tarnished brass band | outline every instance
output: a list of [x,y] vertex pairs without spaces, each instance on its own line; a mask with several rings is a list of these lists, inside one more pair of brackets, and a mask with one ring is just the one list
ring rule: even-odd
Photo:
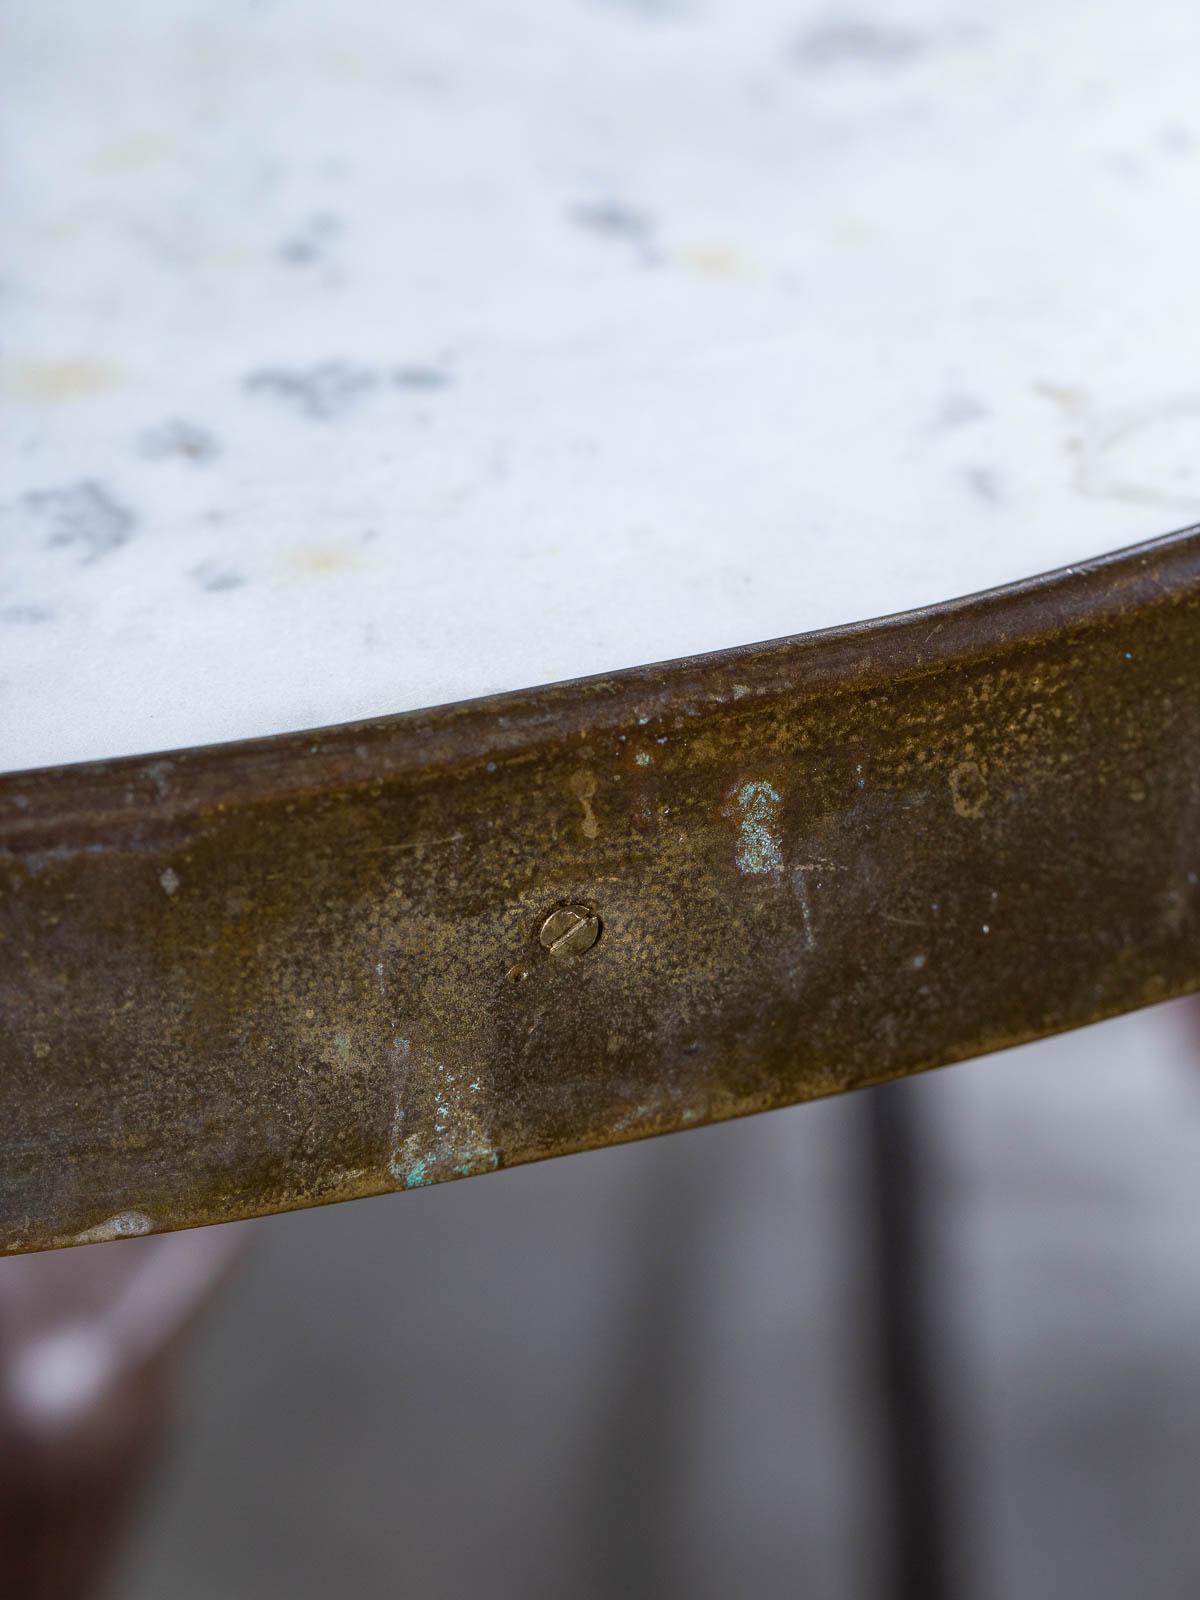
[[0,778],[0,1245],[23,1251],[185,1226],[410,1187],[826,1095],[1095,1021],[1200,986],[1200,539],[1192,530],[1061,574],[895,619],[494,699],[307,734]]

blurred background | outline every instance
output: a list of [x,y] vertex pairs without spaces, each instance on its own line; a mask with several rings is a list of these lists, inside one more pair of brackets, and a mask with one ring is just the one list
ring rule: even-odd
[[[901,1095],[917,1152],[914,1192],[920,1217],[913,1281],[920,1286],[932,1431],[909,1438],[921,1493],[935,1495],[946,1593],[984,1600],[1165,1600],[1194,1592],[1200,1573],[1200,1255],[1195,1244],[1200,1188],[1200,1015],[1187,1001],[878,1091],[426,1191],[235,1226],[245,1253],[200,1326],[179,1422],[111,1591],[120,1600],[228,1600],[344,1594],[547,1596],[895,1596],[899,1588],[895,1512],[921,1519],[894,1483],[894,1426],[922,1424],[888,1386],[873,1101]],[[111,1258],[140,1248],[138,1241],[87,1253]]]

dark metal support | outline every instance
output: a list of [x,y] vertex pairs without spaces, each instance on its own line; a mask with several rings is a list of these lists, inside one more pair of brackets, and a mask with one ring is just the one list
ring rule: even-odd
[[890,1592],[892,1600],[951,1600],[950,1551],[943,1395],[936,1378],[935,1321],[932,1311],[926,1170],[922,1149],[919,1086],[902,1082],[877,1087],[862,1097],[871,1183],[870,1226],[879,1336],[882,1435],[885,1451]]

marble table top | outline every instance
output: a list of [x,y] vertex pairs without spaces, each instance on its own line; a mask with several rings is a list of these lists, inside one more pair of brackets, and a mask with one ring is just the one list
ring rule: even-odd
[[1010,0],[1002,9],[962,0],[849,8],[806,0],[440,0],[435,7],[320,0],[10,0],[0,55],[3,247],[0,268],[0,769],[96,758],[327,724],[749,642],[924,604],[1077,560],[1178,526],[1200,514],[1200,298],[1190,227],[1200,195],[1200,123],[1194,87],[1200,12],[1172,1]]

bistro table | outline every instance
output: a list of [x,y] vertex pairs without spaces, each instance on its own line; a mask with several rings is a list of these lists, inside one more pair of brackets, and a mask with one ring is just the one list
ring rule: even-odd
[[[1196,536],[1099,557],[1184,520],[1198,498],[1188,340],[1199,324],[1193,259],[1178,228],[1197,186],[1188,49],[1200,28],[1164,4],[1161,48],[1148,15],[1030,4],[985,27],[964,4],[923,28],[757,6],[456,4],[436,9],[204,6],[17,8],[5,71],[9,142],[0,753],[3,1248],[20,1250],[140,1233],[416,1185],[844,1089],[1075,1025],[1193,988],[1200,977],[1194,832],[1200,765]],[[968,602],[934,603],[1053,568],[1056,574]]]
[[1134,9],[1020,1],[998,18],[957,0],[923,20],[755,0],[453,0],[432,9],[346,4],[23,4],[9,14],[0,113],[6,137],[0,641],[0,1248],[13,1253],[118,1239],[449,1180],[857,1088],[1116,1015],[1200,987],[1200,533],[1157,537],[1197,515],[1196,261],[1186,229],[1200,189],[1193,74],[1200,19],[1163,0]]

